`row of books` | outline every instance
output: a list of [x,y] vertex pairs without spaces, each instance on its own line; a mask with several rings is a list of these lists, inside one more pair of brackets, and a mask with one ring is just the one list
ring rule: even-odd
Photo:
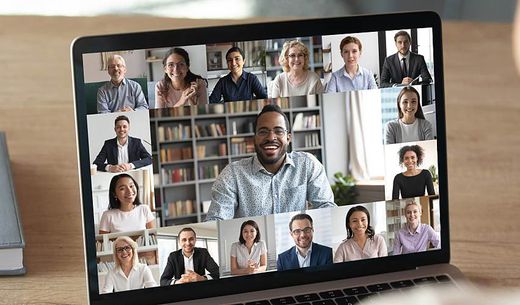
[[319,135],[318,133],[308,133],[310,134],[305,134],[304,141],[305,148],[306,147],[316,147],[320,146]]
[[234,155],[240,155],[244,154],[253,153],[255,152],[254,141],[255,140],[251,137],[237,137],[231,139],[231,154]]
[[[155,245],[157,245],[157,237],[153,234],[146,235],[148,236],[142,235],[138,236],[135,240],[138,246],[139,247]],[[105,246],[105,243],[101,240],[96,240],[96,251],[99,252],[108,251],[112,251],[115,238],[114,239],[108,240]]]
[[[207,157],[211,157],[215,155],[207,155],[207,149],[206,145],[197,145],[197,155],[198,159],[203,159]],[[227,144],[225,143],[220,143],[218,146],[218,155],[216,156],[227,156]]]
[[192,112],[192,110],[196,110],[196,107],[192,106],[186,106],[184,107],[164,108],[158,109],[154,109],[150,111],[150,115],[153,119],[153,117],[159,118],[164,117],[173,117],[190,116]]
[[233,121],[231,125],[232,133],[232,135],[236,135],[240,133],[254,133],[253,121],[243,123],[242,126],[238,127],[237,121]]
[[293,124],[293,130],[299,130],[315,128],[319,128],[321,125],[320,119],[320,115],[317,114],[304,116],[304,114],[302,113],[298,113],[295,117]]
[[161,169],[162,179],[162,183],[165,184],[169,184],[182,182],[193,181],[195,177],[194,178],[193,172],[193,168],[179,168],[169,169],[163,168]]
[[192,200],[179,200],[174,202],[170,202],[167,204],[167,208],[165,211],[165,216],[168,217],[175,217],[194,214],[195,212],[194,205],[194,201]]
[[211,179],[216,178],[219,174],[221,170],[221,166],[218,164],[212,164],[214,165],[201,166],[200,165],[198,169],[199,171],[199,179]]
[[205,126],[201,125],[197,125],[193,128],[195,128],[195,137],[197,138],[206,137],[210,137],[225,136],[226,134],[226,127],[224,123],[219,124],[215,123],[212,123]]
[[183,160],[188,160],[193,159],[193,156],[192,147],[166,147],[160,149],[160,158],[161,162],[169,162]]
[[176,140],[187,140],[192,138],[191,125],[178,124],[178,125],[171,126],[165,125],[167,126],[159,126],[157,130],[159,139],[160,142]]

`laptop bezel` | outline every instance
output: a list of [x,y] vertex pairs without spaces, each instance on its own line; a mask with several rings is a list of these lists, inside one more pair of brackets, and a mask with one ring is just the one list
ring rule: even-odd
[[[189,300],[289,286],[404,270],[431,264],[448,263],[450,259],[446,128],[442,46],[442,32],[440,16],[433,12],[412,12],[406,13],[274,22],[171,30],[82,37],[75,40],[71,48],[78,150],[85,250],[87,271],[88,292],[91,304],[107,304],[120,303],[133,304],[156,303]],[[160,287],[99,295],[98,290],[98,278],[96,260],[95,237],[90,168],[87,126],[87,111],[84,93],[83,54],[87,53],[171,47],[175,46],[208,44],[222,42],[244,41],[309,36],[396,30],[407,28],[432,28],[436,107],[437,141],[439,178],[441,238],[441,249],[432,251],[315,267],[279,272],[271,272],[243,277],[232,277],[214,281],[209,281],[172,287]]]

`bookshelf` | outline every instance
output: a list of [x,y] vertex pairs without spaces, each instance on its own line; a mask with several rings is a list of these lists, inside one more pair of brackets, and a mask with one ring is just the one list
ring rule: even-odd
[[219,173],[231,162],[255,155],[253,122],[264,105],[273,102],[278,103],[286,114],[294,128],[289,150],[305,151],[313,154],[323,163],[325,163],[323,150],[322,107],[318,96],[301,96],[288,99],[247,101],[163,109],[150,110],[150,120],[152,132],[152,144],[155,155],[154,171],[157,182],[155,186],[156,200],[156,210],[160,212],[161,226],[178,225],[203,221],[211,198],[211,188]]
[[157,234],[156,229],[147,229],[143,230],[96,235],[96,251],[99,285],[100,289],[104,284],[105,278],[109,270],[114,267],[113,254],[113,243],[118,236],[128,236],[134,240],[138,245],[137,251],[139,258],[139,262],[147,264],[151,271],[157,283],[159,283],[160,273],[158,261],[158,257]]

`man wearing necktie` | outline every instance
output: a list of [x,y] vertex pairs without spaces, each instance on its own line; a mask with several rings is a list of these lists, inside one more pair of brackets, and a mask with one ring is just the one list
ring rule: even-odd
[[428,70],[423,56],[410,51],[411,38],[407,31],[400,31],[395,34],[394,39],[398,52],[386,58],[383,65],[381,75],[381,87],[390,87],[398,85],[409,85],[416,77],[421,76],[422,80],[421,84],[427,84],[431,83],[431,76]]

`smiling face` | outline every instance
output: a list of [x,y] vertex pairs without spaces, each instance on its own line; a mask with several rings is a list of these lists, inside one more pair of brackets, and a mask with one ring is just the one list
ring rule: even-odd
[[115,246],[116,254],[116,256],[119,261],[121,265],[125,265],[132,264],[133,256],[133,248],[127,242],[123,240],[118,240]]
[[305,62],[305,55],[303,50],[299,47],[295,46],[288,49],[287,56],[288,64],[290,71],[302,71],[304,70]]
[[112,83],[118,84],[124,79],[126,72],[126,68],[125,64],[120,58],[116,57],[112,58],[108,61],[108,74],[110,75]]
[[365,236],[368,226],[368,218],[366,214],[364,212],[360,211],[356,211],[354,212],[353,212],[349,219],[348,225],[350,229],[351,229],[354,236]]
[[359,47],[356,43],[352,42],[353,43],[348,43],[344,45],[341,51],[341,54],[344,61],[346,67],[357,67],[358,63],[358,59],[360,58],[361,52],[359,49]]
[[291,229],[291,235],[293,239],[296,246],[303,249],[309,248],[312,242],[313,238],[313,233],[312,226],[311,222],[307,219],[300,219],[302,220],[297,219],[292,222]]
[[420,219],[422,214],[420,209],[417,204],[410,204],[406,206],[405,213],[408,225],[414,228],[418,226]]
[[166,63],[164,69],[165,74],[169,76],[171,80],[176,81],[184,81],[188,71],[188,67],[184,58],[180,55],[173,53],[167,58]]
[[247,244],[253,243],[257,235],[257,231],[256,230],[253,226],[249,225],[245,225],[242,231],[242,237]]
[[395,43],[396,47],[401,55],[405,56],[408,54],[410,46],[410,41],[406,35],[401,35],[396,38]]
[[193,252],[196,242],[196,237],[194,232],[190,231],[184,231],[179,234],[178,238],[179,240],[179,244],[182,250],[185,255],[190,256]]
[[121,143],[125,142],[128,136],[129,128],[129,123],[125,120],[118,120],[115,124],[114,130],[119,141]]
[[[287,151],[291,138],[291,134],[286,132],[282,134],[277,135],[275,129],[281,129],[286,130],[287,128],[284,117],[278,112],[271,111],[264,113],[258,118],[254,140],[255,140],[255,150],[260,161],[264,165],[274,165],[281,166],[284,157]],[[257,134],[263,130],[268,130],[267,135],[263,136]]]
[[121,177],[117,182],[115,188],[115,196],[122,205],[132,205],[134,202],[136,198],[137,194],[137,190],[135,185],[132,179],[127,177]]
[[231,73],[232,73],[236,75],[241,75],[243,70],[244,62],[244,60],[240,52],[236,51],[228,54],[226,58],[227,64],[227,66]]
[[410,118],[414,118],[418,108],[418,96],[413,92],[409,91],[402,94],[402,95],[399,102],[399,107],[400,117]]
[[408,151],[406,151],[403,157],[403,164],[407,170],[412,171],[410,170],[415,170],[417,166],[417,156],[415,152],[410,150]]

